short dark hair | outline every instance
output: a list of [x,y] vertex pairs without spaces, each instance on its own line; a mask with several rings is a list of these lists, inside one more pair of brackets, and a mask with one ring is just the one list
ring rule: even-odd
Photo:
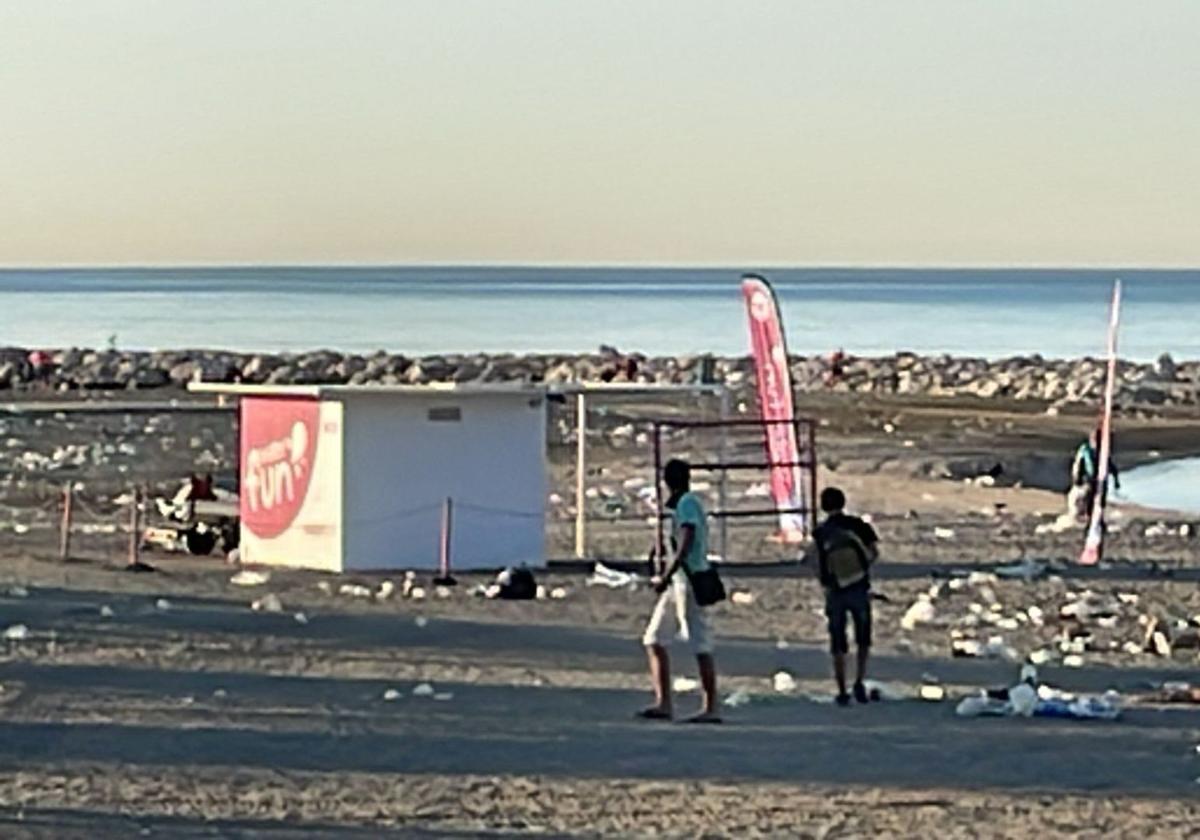
[[690,482],[690,466],[686,461],[679,459],[672,459],[665,465],[663,473],[664,480],[668,487],[672,489],[684,489],[688,487]]
[[822,490],[820,497],[820,505],[823,512],[828,513],[832,513],[844,509],[846,502],[845,494],[839,489],[835,487],[828,487]]

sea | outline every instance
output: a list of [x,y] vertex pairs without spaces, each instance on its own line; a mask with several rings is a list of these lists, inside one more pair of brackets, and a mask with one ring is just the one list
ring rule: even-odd
[[[421,354],[460,352],[587,352],[604,345],[651,354],[744,354],[748,345],[738,269],[708,268],[418,267],[321,267],[0,269],[0,346],[49,347],[116,347],[124,349],[212,348],[280,352],[326,348],[345,351]],[[830,268],[762,270],[777,290],[791,353],[826,353],[837,348],[859,355],[890,354],[900,350],[994,358],[1038,353],[1046,357],[1102,356],[1112,283],[1120,276],[1126,292],[1119,346],[1122,357],[1148,361],[1166,352],[1181,360],[1200,357],[1200,270]]]

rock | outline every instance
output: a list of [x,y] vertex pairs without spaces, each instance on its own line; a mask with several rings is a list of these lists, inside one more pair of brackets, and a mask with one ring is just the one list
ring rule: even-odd
[[1165,352],[1157,358],[1154,364],[1154,373],[1157,378],[1163,381],[1175,381],[1178,374],[1178,368],[1171,355]]

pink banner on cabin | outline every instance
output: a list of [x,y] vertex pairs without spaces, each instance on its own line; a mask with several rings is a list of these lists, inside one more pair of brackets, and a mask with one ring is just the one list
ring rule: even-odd
[[256,536],[267,539],[280,535],[292,525],[305,500],[312,476],[317,447],[320,405],[316,399],[296,397],[247,397],[241,403],[240,455],[241,459],[240,506],[241,521]]

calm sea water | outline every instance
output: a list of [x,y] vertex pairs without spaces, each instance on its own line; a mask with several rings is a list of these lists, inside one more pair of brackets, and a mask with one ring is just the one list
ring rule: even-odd
[[1116,495],[1120,499],[1147,506],[1196,514],[1200,514],[1200,457],[1165,461],[1136,468],[1121,476],[1122,488]]
[[[411,353],[466,351],[590,351],[603,343],[650,353],[745,353],[747,339],[737,271],[714,269],[418,268],[234,268],[206,269],[0,270],[0,346],[103,346],[112,340],[121,348],[218,348],[283,351],[321,347],[358,351],[387,350]],[[837,269],[797,269],[766,272],[779,292],[791,351],[806,354],[842,347],[856,354],[884,354],[902,350],[994,357],[1038,352],[1046,356],[1102,355],[1111,281],[1119,274],[1125,283],[1127,303],[1121,336],[1122,356],[1147,360],[1167,351],[1179,358],[1200,358],[1200,270],[1166,271]]]

